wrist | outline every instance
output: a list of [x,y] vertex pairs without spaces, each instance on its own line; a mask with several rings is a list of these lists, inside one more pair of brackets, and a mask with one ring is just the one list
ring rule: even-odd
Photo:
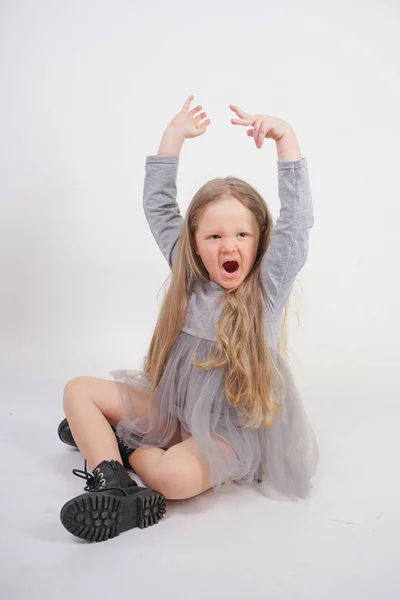
[[185,139],[184,135],[172,125],[169,125],[165,131],[162,137],[158,151],[157,156],[179,156]]
[[282,162],[296,161],[302,159],[301,153],[297,138],[294,132],[286,133],[277,143],[277,148],[278,160]]

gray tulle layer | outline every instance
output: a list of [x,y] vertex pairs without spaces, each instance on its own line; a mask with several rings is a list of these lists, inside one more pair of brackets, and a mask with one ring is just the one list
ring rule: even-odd
[[[318,447],[313,431],[304,409],[289,366],[277,353],[273,354],[275,362],[284,378],[286,387],[283,407],[270,428],[244,428],[244,417],[226,399],[223,388],[224,368],[203,370],[191,365],[193,355],[198,360],[204,360],[211,355],[215,342],[198,338],[181,331],[177,338],[168,358],[161,380],[151,396],[148,376],[137,370],[119,370],[110,372],[119,387],[124,409],[123,417],[117,428],[118,435],[131,447],[154,446],[167,448],[180,422],[182,441],[193,435],[207,467],[212,485],[216,491],[223,483],[233,481],[244,484],[266,480],[279,492],[286,496],[306,498],[312,489],[311,480],[316,470],[318,461]],[[143,391],[148,393],[148,416],[136,416],[135,411],[135,394],[144,396]]]

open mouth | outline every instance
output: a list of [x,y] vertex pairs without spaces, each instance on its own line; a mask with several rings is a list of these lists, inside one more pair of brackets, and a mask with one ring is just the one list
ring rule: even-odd
[[227,261],[223,263],[222,267],[222,271],[225,276],[229,278],[235,277],[239,271],[239,263],[236,261]]

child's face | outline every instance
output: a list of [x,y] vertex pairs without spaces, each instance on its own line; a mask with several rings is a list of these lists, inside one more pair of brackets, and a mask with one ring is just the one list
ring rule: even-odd
[[[253,214],[236,198],[229,196],[208,206],[200,221],[195,237],[196,241],[196,250],[209,274],[210,280],[217,283],[226,289],[237,287],[246,278],[254,263],[257,252],[259,240],[259,230]],[[238,262],[239,267],[233,277],[229,277],[222,269],[222,264],[228,260],[234,260]]]

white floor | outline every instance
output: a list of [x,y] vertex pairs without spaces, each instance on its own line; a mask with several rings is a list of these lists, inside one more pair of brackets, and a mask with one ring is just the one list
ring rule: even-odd
[[65,600],[116,598],[212,600],[258,598],[275,600],[400,599],[400,570],[399,463],[400,449],[398,392],[394,390],[325,390],[320,394],[314,389],[306,395],[306,405],[320,445],[321,461],[312,498],[294,503],[267,499],[256,491],[235,485],[226,487],[217,495],[213,490],[189,501],[169,502],[167,515],[158,525],[144,530],[134,529],[106,542],[94,544],[82,542],[68,533],[59,522],[59,509],[70,498],[82,492],[83,481],[71,473],[71,468],[83,468],[83,460],[79,452],[64,446],[57,438],[57,426],[62,417],[62,392],[65,381],[4,381],[0,383],[1,413],[1,525],[0,597],[5,600],[32,598]]

